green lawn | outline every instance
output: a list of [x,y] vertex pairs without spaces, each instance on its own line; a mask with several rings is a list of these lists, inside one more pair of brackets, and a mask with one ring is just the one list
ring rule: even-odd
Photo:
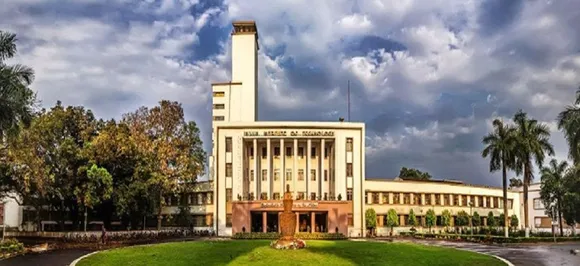
[[81,261],[78,265],[82,266],[95,265],[119,265],[123,266],[136,265],[471,265],[505,265],[504,263],[492,257],[466,251],[406,243],[359,242],[351,241],[307,241],[307,248],[302,250],[276,250],[269,247],[270,240],[239,240],[237,241],[218,241],[212,242],[206,241],[171,243],[148,246],[139,246],[105,251],[89,257]]

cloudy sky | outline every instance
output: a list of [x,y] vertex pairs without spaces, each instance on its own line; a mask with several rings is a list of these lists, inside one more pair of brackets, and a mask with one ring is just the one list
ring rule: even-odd
[[230,80],[230,33],[232,20],[256,20],[260,35],[259,70],[260,120],[312,120],[335,121],[341,116],[346,117],[346,82],[351,81],[351,120],[365,122],[367,131],[367,177],[394,178],[402,166],[413,167],[429,172],[436,178],[456,179],[477,184],[500,185],[500,173],[489,174],[488,160],[481,158],[481,139],[491,128],[491,121],[498,117],[509,120],[520,107],[531,116],[548,124],[553,132],[552,141],[559,159],[565,159],[567,152],[565,142],[555,126],[556,114],[571,102],[580,82],[580,3],[576,0],[429,0],[338,0],[328,1],[252,0],[4,0],[0,12],[0,29],[17,33],[19,54],[13,61],[34,67],[37,77],[33,86],[44,106],[53,106],[58,99],[67,105],[84,105],[101,118],[116,118],[143,105],[152,106],[163,98],[182,102],[188,119],[197,121],[202,131],[205,147],[210,148],[211,83]]

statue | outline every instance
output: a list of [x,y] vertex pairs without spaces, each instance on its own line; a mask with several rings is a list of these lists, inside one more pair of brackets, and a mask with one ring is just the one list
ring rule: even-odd
[[280,217],[280,223],[281,237],[271,243],[271,247],[278,249],[300,249],[305,247],[305,242],[302,240],[294,238],[296,227],[296,214],[292,211],[293,203],[292,195],[289,188],[289,185],[287,185],[283,200],[283,204],[284,210]]

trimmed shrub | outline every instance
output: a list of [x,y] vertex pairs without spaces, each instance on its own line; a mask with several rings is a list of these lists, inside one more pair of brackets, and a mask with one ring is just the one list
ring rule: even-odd
[[[483,235],[474,235],[444,234],[424,234],[418,233],[414,235],[415,238],[424,239],[436,239],[455,240],[475,242],[494,243],[525,243],[548,242],[554,242],[554,237],[510,237]],[[575,237],[556,237],[556,242],[576,241],[580,241],[580,235]]]
[[24,245],[17,240],[15,239],[6,239],[2,242],[0,242],[0,258],[4,258],[9,256],[13,254],[18,254],[24,252]]

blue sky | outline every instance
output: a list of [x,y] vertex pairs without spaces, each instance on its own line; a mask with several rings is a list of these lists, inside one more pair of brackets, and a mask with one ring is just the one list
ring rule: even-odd
[[456,179],[478,184],[500,185],[500,174],[488,172],[488,160],[481,158],[481,137],[491,130],[491,121],[498,117],[509,120],[520,107],[550,127],[558,159],[566,159],[566,143],[556,128],[555,117],[572,99],[580,80],[580,2],[572,0],[531,1],[421,0],[250,1],[234,0],[4,0],[0,15],[0,29],[17,33],[19,54],[13,61],[34,67],[37,77],[33,86],[44,106],[52,106],[59,100],[68,105],[85,105],[102,118],[117,118],[144,105],[153,106],[163,98],[182,102],[188,119],[195,120],[201,128],[205,147],[209,148],[211,111],[210,83],[230,80],[230,23],[235,20],[256,20],[260,35],[259,70],[260,120],[334,120],[346,115],[346,84],[351,81],[352,120],[367,122],[367,177],[394,178],[402,166],[418,168],[431,173],[434,177]]

